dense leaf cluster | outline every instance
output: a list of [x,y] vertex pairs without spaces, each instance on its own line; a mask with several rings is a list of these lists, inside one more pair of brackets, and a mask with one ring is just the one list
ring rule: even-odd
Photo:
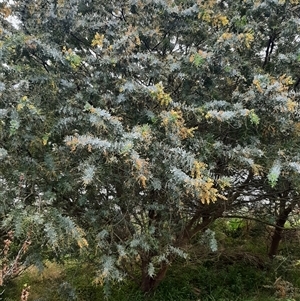
[[3,231],[13,230],[16,236],[30,236],[40,254],[45,247],[49,247],[57,253],[75,251],[74,238],[81,249],[86,247],[99,263],[99,283],[111,279],[121,280],[134,261],[141,266],[143,291],[152,290],[163,277],[167,267],[176,256],[187,257],[186,245],[195,234],[206,229],[216,219],[229,210],[235,210],[250,200],[257,206],[262,206],[261,200],[276,200],[284,191],[288,207],[298,203],[299,151],[300,118],[299,113],[299,0],[194,1],[186,0],[108,1],[55,0],[17,1],[12,4],[0,2],[0,97],[0,178],[2,203],[0,207]]

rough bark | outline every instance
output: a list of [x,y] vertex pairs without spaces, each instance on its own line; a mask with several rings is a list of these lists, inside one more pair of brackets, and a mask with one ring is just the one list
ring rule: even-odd
[[157,273],[154,277],[149,276],[148,271],[148,266],[150,262],[150,260],[143,260],[142,263],[142,279],[140,287],[142,291],[146,293],[150,293],[154,291],[165,277],[167,272],[168,266],[167,264],[163,264]]
[[280,213],[276,221],[276,225],[272,236],[270,248],[268,254],[270,258],[272,258],[278,254],[278,251],[280,243],[282,237],[282,233],[289,214],[291,213],[292,209],[293,209],[291,205],[285,208],[285,200],[282,200],[281,204],[280,205]]
[[[208,226],[218,218],[222,216],[224,209],[216,210],[213,214],[209,215],[204,214],[200,211],[195,213],[194,218],[192,218],[183,231],[178,235],[174,245],[179,248],[183,247],[188,244],[194,235],[200,232],[205,230]],[[141,290],[146,293],[150,293],[156,289],[161,282],[165,278],[168,268],[169,264],[163,264],[157,272],[155,276],[151,277],[149,276],[148,271],[149,263],[151,262],[151,258],[156,254],[148,254],[141,259],[142,267],[142,278],[140,286]],[[154,223],[156,215],[153,212],[149,212],[149,221]],[[168,260],[170,263],[175,258],[169,257]],[[199,224],[199,219],[201,221]]]

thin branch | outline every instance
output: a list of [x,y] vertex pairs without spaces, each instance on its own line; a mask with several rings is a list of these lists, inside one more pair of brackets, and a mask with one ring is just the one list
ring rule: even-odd
[[261,220],[257,218],[247,216],[239,215],[223,215],[222,218],[237,218],[249,220],[255,221],[272,227],[283,230],[290,230],[292,229],[288,229],[283,227],[278,226],[275,224],[265,221]]
[[270,57],[273,51],[275,45],[276,33],[274,33],[274,34],[270,36],[267,47],[266,52],[265,59],[263,64],[263,68],[265,68],[268,62],[270,62]]
[[42,64],[44,68],[47,72],[48,74],[49,72],[49,68],[48,70],[49,65],[39,57],[35,55],[34,55],[31,53],[29,53],[29,56],[33,58],[34,60],[40,64]]

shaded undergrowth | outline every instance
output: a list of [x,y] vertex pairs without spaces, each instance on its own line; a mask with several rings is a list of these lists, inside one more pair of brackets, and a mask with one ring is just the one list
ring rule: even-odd
[[73,259],[67,260],[65,264],[47,262],[44,270],[41,274],[33,267],[29,269],[22,275],[8,284],[0,299],[8,301],[20,300],[20,295],[24,286],[30,286],[28,301],[89,301],[93,300],[132,301],[216,301],[269,301],[273,300],[292,301],[300,301],[300,262],[299,258],[300,250],[299,244],[286,242],[282,245],[280,255],[272,260],[268,259],[264,241],[260,237],[248,239],[243,235],[233,236],[227,235],[219,238],[219,252],[208,252],[196,244],[191,253],[191,257],[186,261],[176,261],[169,270],[166,278],[152,295],[145,295],[139,289],[137,284],[130,281],[116,283],[109,288],[111,294],[106,299],[102,285],[97,285],[93,282],[96,268],[91,264],[87,264]]

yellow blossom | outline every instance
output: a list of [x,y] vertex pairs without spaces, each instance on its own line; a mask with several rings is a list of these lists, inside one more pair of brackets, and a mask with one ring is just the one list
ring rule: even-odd
[[260,83],[256,78],[255,80],[254,78],[253,83],[258,91],[261,93],[264,91],[262,89]]
[[293,101],[290,99],[288,99],[287,102],[287,108],[289,112],[294,112],[296,108],[298,105],[298,103],[294,101]]
[[226,26],[229,22],[226,16],[224,16],[220,15],[219,17],[218,15],[218,21],[224,26]]
[[248,48],[250,48],[250,44],[254,41],[254,37],[252,33],[246,33],[245,36],[245,46]]
[[224,32],[220,37],[218,40],[218,42],[222,42],[230,39],[233,37],[233,34],[228,32]]
[[94,37],[92,41],[91,46],[94,46],[92,47],[96,46],[103,47],[104,36],[102,33],[101,35],[97,32]]
[[146,188],[146,182],[147,178],[143,175],[140,175],[138,178],[139,181],[141,186],[144,188]]

